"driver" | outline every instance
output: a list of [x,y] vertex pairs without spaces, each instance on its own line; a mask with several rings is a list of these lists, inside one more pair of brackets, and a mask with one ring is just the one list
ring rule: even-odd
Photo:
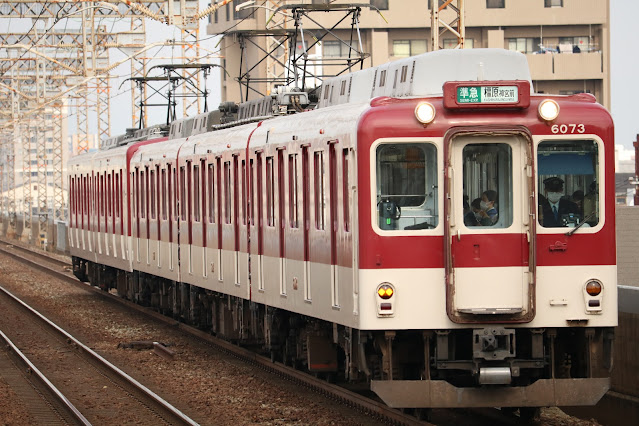
[[545,227],[563,227],[567,225],[562,220],[562,216],[570,214],[580,215],[580,210],[576,203],[564,198],[564,181],[558,177],[551,177],[543,180],[545,201],[540,201],[539,208],[539,219],[541,224]]

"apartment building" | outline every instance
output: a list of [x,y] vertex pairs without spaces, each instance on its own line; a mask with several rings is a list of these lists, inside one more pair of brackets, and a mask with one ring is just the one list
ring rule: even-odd
[[[465,48],[501,48],[519,51],[527,56],[535,91],[546,93],[570,94],[586,92],[593,94],[601,104],[610,109],[609,37],[610,31],[609,0],[464,0]],[[220,46],[223,57],[222,63],[228,74],[221,80],[221,95],[223,100],[237,101],[256,98],[271,91],[267,76],[273,75],[273,70],[263,58],[274,38],[263,34],[268,21],[269,29],[280,14],[282,23],[278,28],[285,33],[295,31],[289,10],[283,9],[273,14],[277,7],[286,4],[306,4],[310,5],[350,3],[342,0],[245,1],[237,0],[224,6],[211,16],[207,29],[207,34],[224,34]],[[431,0],[369,0],[370,5],[379,9],[383,17],[374,9],[363,8],[359,22],[359,33],[363,51],[367,53],[363,62],[364,67],[374,66],[396,59],[431,51]],[[320,26],[331,28],[340,16],[340,12],[316,12],[312,17],[314,22],[308,19],[301,21],[304,32],[304,45],[299,37],[296,49],[307,49],[317,38],[322,40],[307,51],[318,74],[329,75],[331,70],[339,72],[329,61],[348,56],[352,22],[348,18],[327,35]],[[458,41],[449,31],[440,35],[440,48],[454,48]],[[456,15],[450,5],[441,11],[442,21],[452,22]],[[240,75],[250,78],[256,90],[243,88],[237,80]],[[358,48],[359,43],[355,40],[351,46]],[[446,5],[446,0],[438,0],[440,5]],[[452,0],[451,5],[458,5],[457,0]],[[241,46],[245,46],[243,56]]]

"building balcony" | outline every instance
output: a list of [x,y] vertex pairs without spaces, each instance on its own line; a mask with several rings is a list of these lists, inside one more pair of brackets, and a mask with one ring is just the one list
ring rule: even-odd
[[602,52],[585,52],[581,53],[560,53],[530,54],[526,55],[533,80],[571,80],[600,79],[604,79],[604,60]]

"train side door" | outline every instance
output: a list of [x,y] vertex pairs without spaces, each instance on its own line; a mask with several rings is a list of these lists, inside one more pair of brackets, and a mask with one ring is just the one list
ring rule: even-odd
[[534,213],[531,144],[526,132],[491,135],[464,134],[449,137],[446,168],[447,220],[446,234],[447,312],[452,321],[459,323],[500,321],[529,322],[534,316],[534,237],[531,217]]

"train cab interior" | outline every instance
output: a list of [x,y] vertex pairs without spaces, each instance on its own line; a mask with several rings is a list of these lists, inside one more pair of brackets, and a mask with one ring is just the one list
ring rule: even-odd
[[597,142],[593,140],[550,140],[540,142],[537,151],[538,173],[538,220],[540,225],[545,228],[569,227],[574,228],[578,226],[582,228],[594,227],[599,223],[600,213],[600,206],[597,176],[599,172],[599,150]]
[[405,230],[417,230],[433,228],[437,227],[439,221],[438,204],[438,182],[437,151],[435,145],[427,142],[407,143],[380,143],[376,149],[376,181],[377,223],[380,229],[392,231]]

